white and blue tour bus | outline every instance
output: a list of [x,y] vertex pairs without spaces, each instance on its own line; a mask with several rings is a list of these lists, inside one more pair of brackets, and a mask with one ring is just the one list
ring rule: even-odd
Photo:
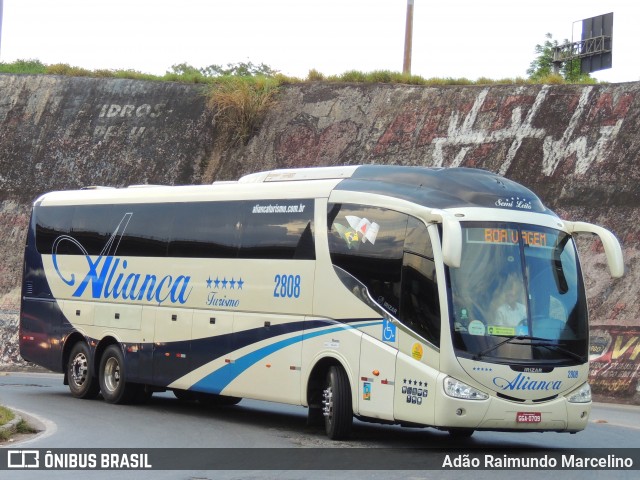
[[621,247],[611,232],[593,224],[561,220],[534,193],[515,182],[483,170],[368,165],[267,171],[212,185],[105,187],[47,193],[34,202],[26,243],[20,319],[20,346],[23,359],[61,373],[73,396],[122,403],[144,400],[154,392],[172,390],[177,397],[226,406],[248,398],[306,406],[310,423],[323,424],[330,439],[348,437],[354,417],[366,421],[438,428],[465,437],[477,430],[578,432],[586,427],[592,401],[588,383],[589,325],[585,291],[574,236],[582,232],[600,236],[612,277],[624,275]]

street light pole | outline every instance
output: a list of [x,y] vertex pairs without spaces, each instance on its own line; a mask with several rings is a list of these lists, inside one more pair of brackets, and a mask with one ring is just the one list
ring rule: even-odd
[[2,26],[3,8],[3,0],[0,0],[0,54],[1,52],[2,33]]
[[411,73],[412,40],[413,22],[413,14],[414,0],[407,0],[406,26],[405,31],[404,61],[403,64],[403,75],[410,75]]

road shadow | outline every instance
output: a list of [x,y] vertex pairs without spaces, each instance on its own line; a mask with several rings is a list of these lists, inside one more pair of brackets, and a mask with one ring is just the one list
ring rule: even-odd
[[[162,415],[182,415],[205,425],[208,419],[268,430],[300,447],[345,448],[366,448],[477,449],[549,449],[539,442],[539,437],[529,438],[532,433],[523,432],[522,440],[514,440],[514,436],[506,434],[505,439],[497,438],[501,434],[493,432],[477,432],[470,438],[453,437],[447,432],[427,427],[412,427],[371,423],[365,422],[355,419],[350,437],[344,441],[333,441],[328,439],[322,426],[307,426],[307,409],[303,407],[248,399],[243,399],[239,404],[232,406],[212,406],[193,401],[178,400],[169,392],[154,395],[144,403],[131,405],[115,405],[116,408],[128,409],[142,413],[146,411]],[[57,402],[103,402],[101,395],[96,400],[79,400],[74,398],[67,392],[36,388],[32,394],[41,397],[51,396]]]
[[213,406],[203,405],[197,402],[186,402],[166,396],[154,396],[145,404],[136,407],[178,413],[204,419],[208,418],[227,421],[238,424],[279,431],[281,435],[301,444],[301,446],[379,447],[394,448],[479,448],[484,449],[521,448],[532,449],[539,448],[525,439],[521,442],[514,442],[512,437],[505,441],[480,439],[476,435],[469,438],[453,437],[447,432],[427,427],[412,427],[364,422],[354,418],[353,428],[348,441],[333,442],[327,438],[323,426],[307,426],[307,408],[245,399],[235,406]]

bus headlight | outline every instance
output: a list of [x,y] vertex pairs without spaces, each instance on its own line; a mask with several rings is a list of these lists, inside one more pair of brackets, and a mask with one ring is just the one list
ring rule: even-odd
[[567,398],[568,402],[573,403],[588,403],[592,401],[591,390],[589,383],[584,383],[579,389],[574,392]]
[[444,385],[445,393],[451,397],[456,398],[470,400],[485,400],[489,398],[488,395],[452,377],[447,377],[444,381]]

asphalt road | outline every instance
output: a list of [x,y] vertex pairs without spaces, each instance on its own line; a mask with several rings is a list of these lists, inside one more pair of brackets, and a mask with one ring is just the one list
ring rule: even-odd
[[[238,406],[213,408],[179,401],[170,393],[157,394],[145,405],[111,405],[101,400],[84,401],[73,398],[62,383],[62,375],[49,374],[0,373],[0,403],[20,412],[43,430],[39,435],[3,446],[10,448],[187,448],[283,448],[296,461],[296,453],[306,453],[331,448],[365,450],[392,448],[488,448],[501,452],[512,452],[520,448],[537,449],[587,448],[591,449],[640,447],[640,407],[602,404],[595,404],[588,429],[577,434],[476,432],[469,440],[452,440],[448,434],[431,429],[413,429],[356,422],[350,441],[335,442],[326,438],[322,429],[306,426],[306,408],[244,399]],[[81,472],[60,471],[34,472],[10,471],[0,472],[1,479],[60,478],[103,478],[108,479],[131,478],[175,479],[278,478],[327,478],[326,471],[186,471],[156,470],[147,472],[103,471]],[[396,461],[387,471],[367,470],[333,471],[330,476],[334,478],[434,478],[513,479],[514,471],[430,471],[402,470]],[[597,478],[636,479],[638,471],[593,471],[553,471],[554,478]],[[551,473],[542,471],[523,471],[518,473],[519,480],[540,478]]]

